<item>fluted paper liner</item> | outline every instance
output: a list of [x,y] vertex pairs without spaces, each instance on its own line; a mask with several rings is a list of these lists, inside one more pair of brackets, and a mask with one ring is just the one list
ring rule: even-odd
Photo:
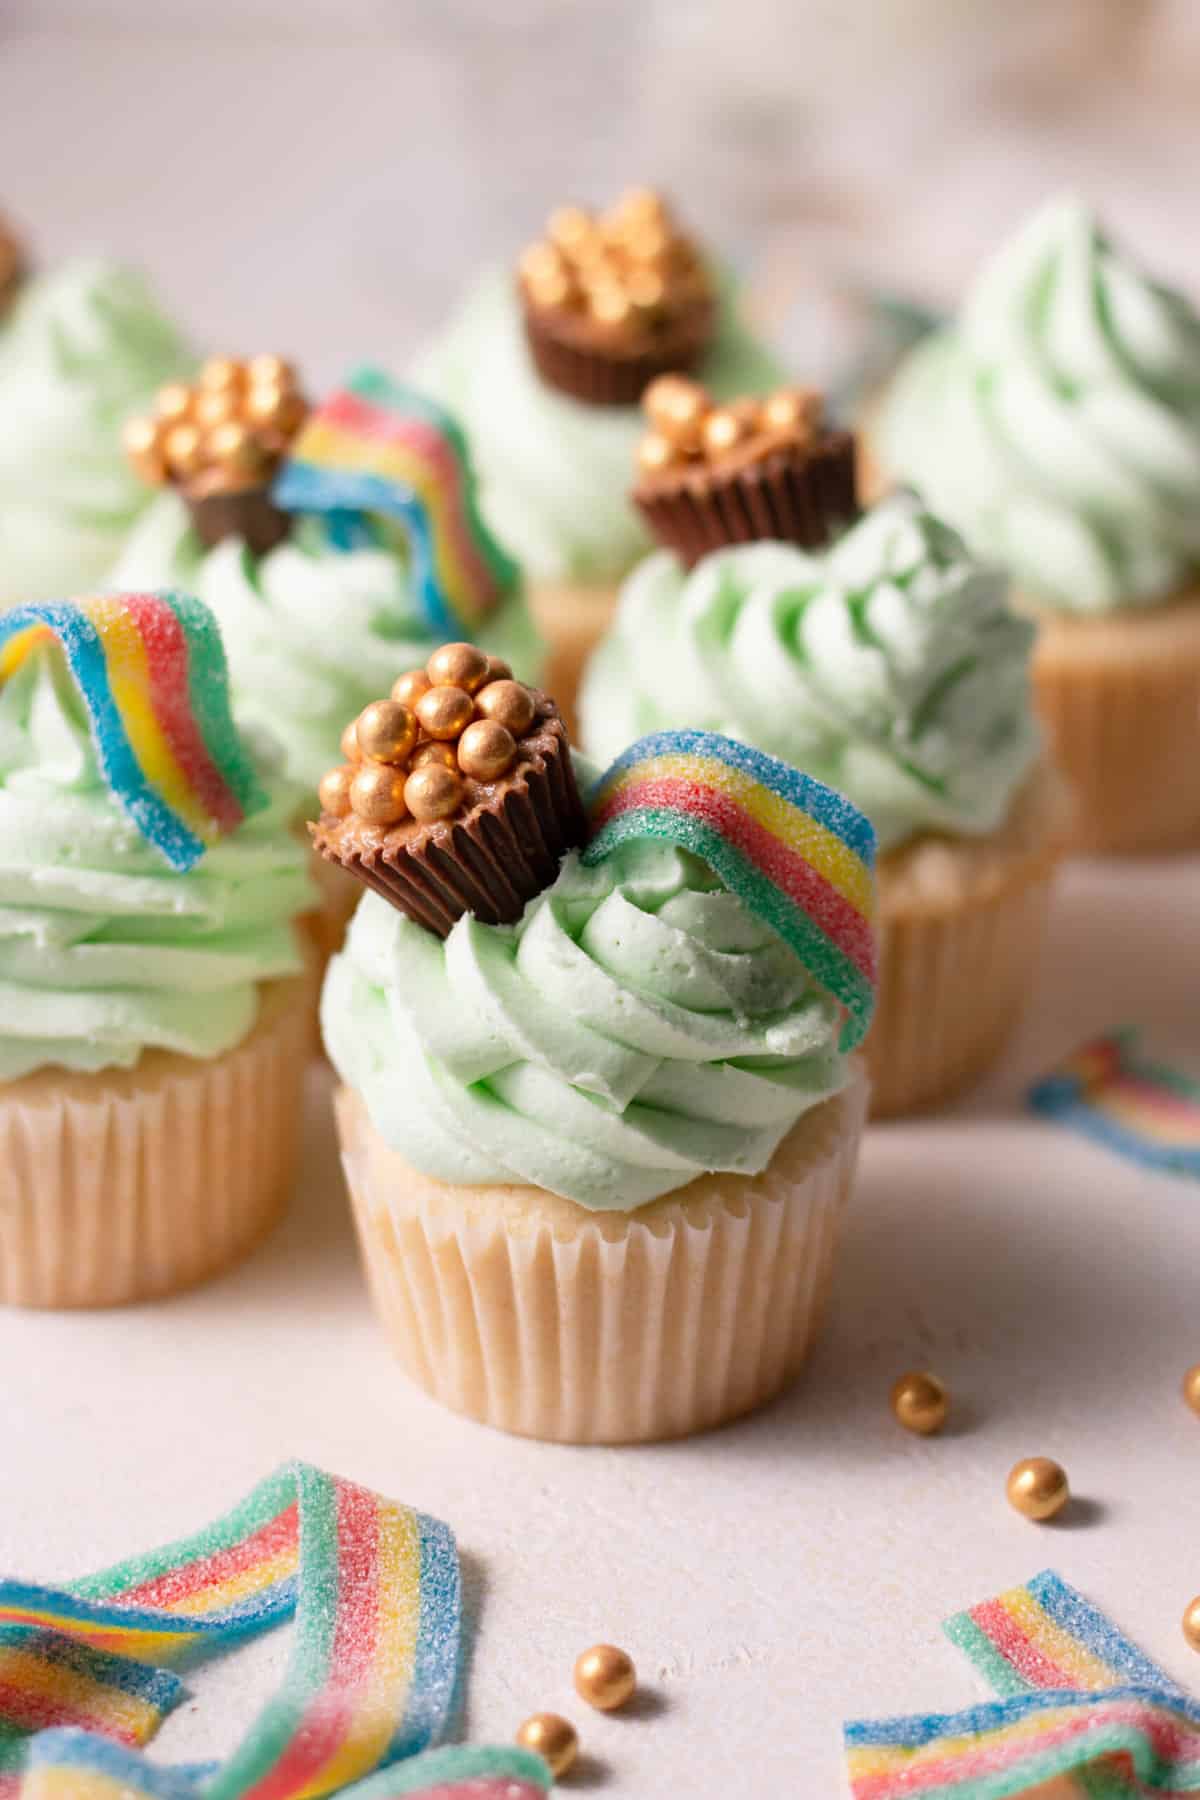
[[0,1088],[0,1304],[50,1308],[111,1306],[163,1296],[212,1276],[250,1251],[282,1215],[292,1178],[311,1023],[306,980],[301,977],[264,986],[259,1021],[241,1045],[211,1060],[147,1051],[133,1069],[81,1074],[46,1068]]
[[342,1087],[336,1101],[339,1136],[369,1282],[384,1330],[411,1378],[446,1406],[509,1432],[566,1443],[615,1443],[673,1438],[716,1426],[767,1402],[796,1376],[817,1330],[829,1288],[838,1219],[851,1186],[866,1105],[866,1080],[856,1064],[850,1086],[803,1117],[759,1176],[710,1175],[633,1212],[595,1212],[530,1186],[454,1187],[413,1171],[378,1135],[358,1094]]
[[663,374],[690,372],[699,364],[710,344],[716,310],[711,304],[696,309],[663,331],[661,338],[633,349],[613,347],[600,339],[569,341],[554,330],[554,321],[529,304],[522,293],[521,298],[526,341],[537,373],[547,386],[587,405],[634,407],[652,381]]

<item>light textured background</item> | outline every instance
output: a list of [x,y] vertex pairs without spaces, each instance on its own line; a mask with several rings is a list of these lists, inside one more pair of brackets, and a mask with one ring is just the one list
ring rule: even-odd
[[[505,1736],[535,1706],[577,1715],[591,1759],[575,1785],[623,1796],[837,1793],[843,1716],[966,1703],[979,1688],[936,1631],[941,1616],[1051,1563],[1094,1596],[1180,1677],[1200,1683],[1177,1620],[1200,1581],[1200,1426],[1177,1397],[1182,1370],[1200,1357],[1196,1302],[1200,1207],[1195,1187],[1149,1176],[1023,1116],[1019,1097],[1029,1077],[1092,1031],[1135,1020],[1160,1052],[1196,1056],[1197,862],[1077,867],[1066,880],[1027,1027],[996,1079],[944,1119],[872,1131],[841,1259],[831,1325],[804,1385],[761,1417],[704,1440],[660,1449],[585,1452],[507,1441],[445,1415],[403,1384],[367,1313],[328,1128],[324,1080],[312,1079],[304,1182],[288,1225],[244,1270],[171,1305],[106,1317],[0,1316],[0,1566],[53,1580],[206,1520],[284,1456],[303,1455],[444,1516],[460,1534],[478,1628],[468,1723],[473,1736]],[[142,259],[206,344],[296,352],[320,382],[363,353],[403,356],[483,255],[508,253],[559,196],[602,197],[628,179],[662,178],[761,281],[766,308],[783,317],[805,285],[855,273],[946,294],[1001,225],[1052,185],[1083,183],[1163,266],[1199,280],[1194,123],[1200,8],[1089,0],[881,0],[881,4],[616,0],[612,5],[241,4],[0,0],[0,186],[46,260],[88,243]],[[160,1740],[162,1755],[203,1755],[229,1745],[267,1688],[283,1639],[208,1675]],[[601,1636],[631,1648],[652,1692],[637,1718],[585,1716],[569,1690],[573,1655]],[[1084,1502],[1061,1529],[1029,1527],[1002,1500],[1008,1465],[1031,1451],[1062,1457]],[[955,1428],[937,1443],[905,1439],[886,1413],[889,1382],[911,1364],[938,1368],[956,1394]]]

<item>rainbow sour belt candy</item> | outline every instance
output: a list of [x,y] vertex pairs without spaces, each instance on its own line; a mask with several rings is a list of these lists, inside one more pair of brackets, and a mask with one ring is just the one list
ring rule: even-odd
[[1182,1072],[1138,1055],[1136,1030],[1127,1027],[1087,1043],[1039,1081],[1029,1090],[1029,1104],[1034,1110],[1089,1137],[1128,1158],[1147,1166],[1200,1178],[1200,1084]]
[[84,704],[105,782],[146,839],[180,872],[192,868],[210,843],[267,804],[231,716],[225,655],[214,618],[200,600],[178,593],[120,594],[21,606],[0,618],[0,683],[12,676],[41,643],[57,641]]
[[375,514],[400,520],[412,548],[416,592],[431,630],[442,639],[470,638],[488,613],[520,585],[520,572],[485,527],[477,506],[475,478],[465,438],[455,421],[436,403],[371,368],[357,370],[344,387],[311,414],[294,443],[272,493],[277,505],[288,511],[342,514]]
[[[458,1661],[460,1602],[457,1552],[446,1526],[299,1462],[268,1478],[229,1515],[191,1537],[61,1589],[0,1581],[0,1795],[109,1799],[122,1791],[186,1800],[301,1800],[346,1791],[377,1770],[424,1751],[443,1732],[452,1701]],[[150,1662],[193,1663],[295,1615],[296,1639],[284,1682],[225,1764],[201,1770],[169,1770],[147,1763],[138,1750],[184,1693],[177,1675]]]
[[688,730],[659,732],[636,741],[600,778],[588,801],[595,834],[581,858],[591,866],[628,838],[658,837],[686,849],[708,863],[734,893],[788,943],[813,976],[849,1013],[841,1046],[850,1050],[864,1037],[873,1011],[877,970],[873,868],[876,838],[868,819],[840,794],[771,756],[715,734]]
[[845,1732],[848,1775],[855,1800],[1005,1800],[1065,1774],[1075,1777],[1079,1791],[1095,1800],[1135,1800],[1200,1792],[1200,1705],[1122,1635],[1115,1625],[1053,1572],[1048,1572],[948,1620],[944,1629],[1003,1698],[953,1714],[934,1714],[850,1723]]

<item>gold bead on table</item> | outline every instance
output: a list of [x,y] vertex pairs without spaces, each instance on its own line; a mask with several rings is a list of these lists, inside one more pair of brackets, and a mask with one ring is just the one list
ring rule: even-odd
[[343,730],[340,740],[340,747],[343,758],[348,763],[356,764],[362,760],[362,754],[357,737],[357,720],[352,720]]
[[328,772],[319,783],[318,796],[322,812],[338,817],[346,817],[352,809],[351,786],[357,772],[352,765],[343,765]]
[[361,754],[371,760],[386,764],[403,764],[417,744],[418,730],[416,717],[408,707],[393,699],[373,701],[363,709],[356,722],[356,737]]
[[122,442],[128,460],[140,478],[148,483],[156,485],[163,483],[167,477],[167,466],[163,445],[164,431],[162,422],[148,417],[131,419],[123,429]]
[[1200,1594],[1189,1603],[1183,1615],[1182,1626],[1184,1636],[1191,1648],[1200,1652]]
[[419,766],[409,774],[404,785],[404,800],[414,819],[422,823],[430,823],[447,817],[456,812],[461,804],[464,792],[462,778],[456,771],[431,762]]
[[415,749],[409,759],[408,768],[410,772],[427,765],[435,765],[454,771],[458,770],[458,761],[454,745],[450,742],[426,741]]
[[684,449],[694,449],[699,445],[701,425],[710,408],[709,396],[701,385],[677,374],[659,377],[649,385],[643,397],[643,409],[657,432],[672,443]]
[[636,1672],[634,1662],[624,1650],[610,1644],[598,1644],[581,1654],[574,1665],[574,1682],[577,1693],[585,1702],[601,1711],[612,1711],[624,1705],[634,1693],[636,1685]]
[[497,779],[508,770],[516,753],[516,741],[511,732],[502,724],[494,720],[485,718],[470,724],[458,739],[457,752],[458,765],[465,775],[483,781]]
[[516,1740],[519,1745],[540,1755],[546,1762],[556,1780],[567,1772],[574,1762],[578,1753],[578,1733],[569,1721],[557,1714],[547,1712],[535,1714],[525,1720],[516,1733]]
[[428,734],[435,739],[456,739],[474,717],[475,708],[473,698],[460,687],[448,685],[434,685],[419,697],[415,710],[420,723]]
[[381,825],[393,825],[407,816],[405,772],[380,763],[360,764],[354,771],[349,790],[350,801],[353,812],[366,822]]
[[1044,1522],[1056,1517],[1069,1502],[1070,1492],[1066,1471],[1056,1462],[1046,1457],[1033,1457],[1020,1460],[1009,1473],[1006,1486],[1007,1498],[1014,1509],[1029,1519]]
[[1184,1378],[1182,1390],[1185,1402],[1194,1413],[1200,1416],[1200,1362],[1189,1369]]
[[443,645],[430,656],[426,665],[426,672],[432,684],[455,686],[473,695],[489,678],[489,659],[487,654],[470,642],[456,642]]
[[534,699],[528,688],[509,677],[491,680],[475,697],[475,708],[480,715],[503,726],[516,738],[522,737],[530,728],[534,721],[536,709]]
[[910,1371],[899,1378],[891,1388],[890,1403],[894,1417],[903,1428],[918,1435],[932,1435],[940,1431],[945,1422],[948,1409],[948,1397],[946,1389],[937,1377],[927,1372]]
[[415,708],[417,701],[432,685],[429,677],[423,669],[415,669],[398,676],[391,689],[391,698],[399,703]]

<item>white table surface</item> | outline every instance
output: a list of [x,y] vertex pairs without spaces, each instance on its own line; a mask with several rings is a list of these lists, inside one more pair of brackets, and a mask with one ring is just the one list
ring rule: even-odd
[[[1200,1662],[1183,1644],[1178,1617],[1200,1582],[1200,1426],[1178,1397],[1183,1369],[1200,1358],[1200,1188],[1143,1172],[1022,1112],[1026,1081],[1092,1032],[1135,1021],[1159,1053],[1198,1056],[1199,861],[1078,866],[1066,876],[1026,1026],[995,1078],[943,1118],[871,1130],[844,1239],[830,1324],[802,1386],[761,1416],[692,1443],[588,1452],[505,1439],[444,1413],[407,1385],[388,1357],[368,1311],[333,1149],[325,1074],[310,1081],[303,1176],[286,1226],[230,1277],[165,1305],[94,1317],[0,1313],[0,1568],[47,1580],[77,1574],[206,1522],[284,1457],[308,1458],[447,1519],[459,1535],[475,1627],[467,1729],[473,1739],[508,1737],[526,1712],[551,1706],[578,1718],[587,1755],[572,1784],[619,1796],[836,1795],[844,1717],[968,1703],[980,1687],[937,1630],[944,1615],[1052,1564],[1106,1608],[1177,1676],[1200,1687]],[[203,340],[219,347],[291,349],[323,380],[357,356],[399,348],[435,314],[484,238],[498,251],[552,198],[521,108],[413,35],[377,49],[271,31],[268,74],[255,35],[217,45],[185,21],[174,38],[105,31],[96,5],[89,37],[31,30],[0,52],[0,155],[8,198],[49,259],[84,241],[142,255]],[[196,1700],[167,1723],[154,1752],[170,1759],[221,1753],[266,1694],[287,1642],[286,1632],[195,1678]],[[569,1686],[574,1654],[600,1638],[629,1647],[647,1690],[635,1717],[587,1714]],[[1082,1500],[1061,1527],[1032,1527],[1005,1506],[1003,1478],[1017,1456],[1059,1456]],[[937,1369],[954,1392],[953,1429],[929,1443],[902,1435],[886,1409],[890,1381],[912,1365]],[[586,193],[643,173],[645,131],[613,153],[614,115],[573,144],[572,182]],[[495,215],[479,205],[477,169],[497,144]],[[222,105],[205,131],[192,128],[203,95]],[[546,99],[568,115],[579,96],[569,85]],[[296,127],[324,107],[324,135]]]

